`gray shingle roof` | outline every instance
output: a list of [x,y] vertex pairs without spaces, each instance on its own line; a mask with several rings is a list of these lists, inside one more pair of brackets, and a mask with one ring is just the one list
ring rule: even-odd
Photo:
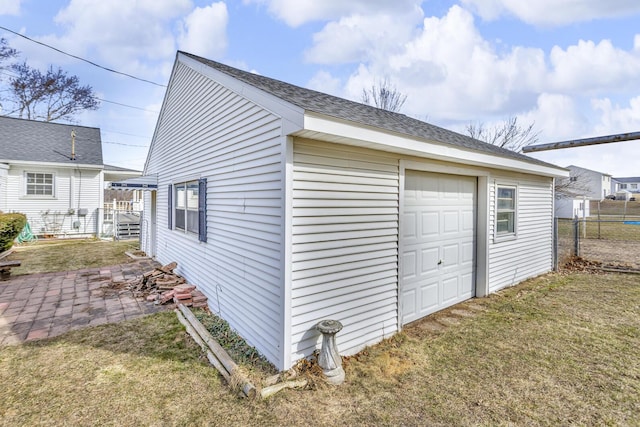
[[120,167],[118,166],[105,164],[104,167],[104,171],[107,172],[129,172],[142,173],[141,171],[128,168]]
[[640,177],[625,177],[615,178],[616,177],[612,178],[614,180],[621,183],[639,183],[640,181]]
[[[103,166],[101,135],[99,128],[94,128],[81,126],[29,120],[7,117],[0,117],[0,160],[21,161],[50,162],[68,164],[85,164]],[[71,130],[76,130],[75,150],[76,156],[76,161],[71,160]]]
[[185,52],[178,52],[188,57],[293,104],[305,110],[386,130],[462,148],[503,157],[515,159],[535,164],[558,168],[560,167],[493,145],[472,138],[407,116],[403,114],[392,112],[290,84],[277,80],[241,70]]

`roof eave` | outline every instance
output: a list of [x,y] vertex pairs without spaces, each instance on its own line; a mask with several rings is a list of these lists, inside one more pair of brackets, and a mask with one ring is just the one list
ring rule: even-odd
[[548,166],[516,159],[499,156],[474,150],[469,150],[436,141],[421,139],[343,120],[313,112],[307,111],[304,117],[304,129],[294,135],[319,140],[419,157],[465,164],[539,175],[550,177],[569,177],[569,170],[551,165]]
[[38,161],[16,160],[12,160],[0,159],[0,163],[4,163],[10,165],[38,166],[60,168],[69,168],[76,169],[74,168],[95,169],[101,170],[104,168],[102,164],[96,164],[74,163],[42,162]]

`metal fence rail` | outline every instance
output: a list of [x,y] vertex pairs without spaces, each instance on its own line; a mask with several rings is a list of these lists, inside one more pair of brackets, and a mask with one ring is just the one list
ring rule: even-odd
[[622,265],[640,269],[640,217],[627,217],[623,219],[609,219],[556,219],[556,256],[559,264],[561,265],[573,256],[578,256],[584,259],[609,264]]

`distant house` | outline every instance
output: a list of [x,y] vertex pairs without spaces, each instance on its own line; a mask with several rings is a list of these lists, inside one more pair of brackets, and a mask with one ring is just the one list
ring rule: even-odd
[[178,271],[209,296],[210,307],[279,368],[284,370],[319,347],[319,335],[314,327],[321,319],[338,319],[345,327],[336,337],[341,354],[352,354],[401,330],[406,324],[474,296],[482,296],[551,270],[553,263],[553,178],[569,176],[565,169],[473,139],[415,119],[240,70],[185,53],[178,52],[142,177],[158,190],[146,191],[143,249],[163,263],[178,261]]
[[0,211],[25,213],[34,234],[57,236],[96,235],[101,228],[102,218],[104,181],[121,179],[133,175],[129,172],[118,170],[104,171],[100,130],[96,128],[6,117],[0,117]]
[[640,177],[620,177],[618,178],[613,178],[613,183],[612,190],[613,194],[622,190],[625,190],[631,193],[640,193]]
[[578,198],[580,199],[584,197],[590,200],[601,200],[611,194],[612,177],[608,174],[572,165],[566,167],[570,172],[570,177],[559,179],[557,188],[560,188],[558,196],[564,198]]
[[566,197],[556,197],[555,210],[557,218],[584,218],[590,216],[590,204],[588,199],[584,198],[585,199]]

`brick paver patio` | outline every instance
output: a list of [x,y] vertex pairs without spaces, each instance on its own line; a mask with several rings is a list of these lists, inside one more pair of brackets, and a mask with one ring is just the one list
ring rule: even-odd
[[127,264],[65,272],[15,276],[6,281],[0,281],[0,345],[10,344],[56,336],[73,329],[131,319],[163,310],[165,306],[159,306],[141,299],[135,299],[129,291],[121,292],[109,286],[112,282],[121,282],[138,277],[144,272],[160,265],[150,260],[140,260]]

